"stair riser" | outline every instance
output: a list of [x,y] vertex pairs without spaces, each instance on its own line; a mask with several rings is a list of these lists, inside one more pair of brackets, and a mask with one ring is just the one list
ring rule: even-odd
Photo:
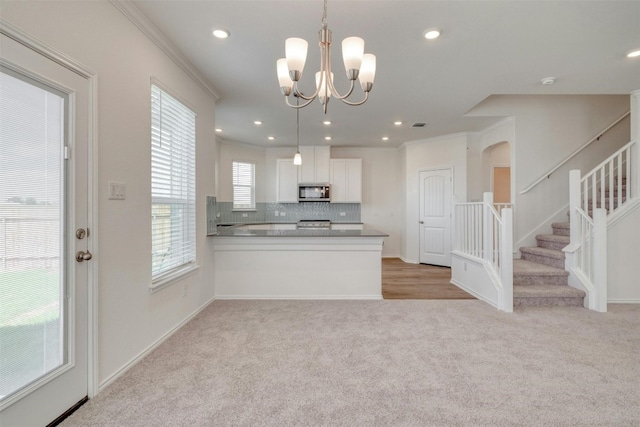
[[554,235],[565,236],[570,236],[570,229],[568,228],[553,228],[553,233]]
[[545,265],[556,268],[563,269],[565,268],[565,263],[564,259],[560,259],[548,257],[536,254],[527,253],[525,252],[521,252],[521,257],[522,259]]
[[529,275],[528,275],[514,275],[513,281],[513,285],[520,285],[524,286],[531,285],[550,285],[559,286],[568,285],[568,276],[564,275],[558,276]]
[[583,298],[577,297],[514,297],[514,307],[583,307],[584,305]]
[[556,242],[547,240],[537,239],[537,246],[540,247],[550,249],[561,250],[568,245],[568,243],[562,242]]

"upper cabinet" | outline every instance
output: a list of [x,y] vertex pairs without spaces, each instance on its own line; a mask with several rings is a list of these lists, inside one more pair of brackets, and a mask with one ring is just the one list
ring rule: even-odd
[[277,159],[277,168],[276,177],[277,185],[276,198],[278,203],[298,203],[297,193],[298,189],[298,169],[299,167],[293,164],[293,159]]
[[302,158],[302,164],[300,168],[299,183],[328,183],[330,180],[330,146],[301,146],[300,151]]
[[331,203],[361,203],[362,199],[362,159],[330,159],[330,166]]

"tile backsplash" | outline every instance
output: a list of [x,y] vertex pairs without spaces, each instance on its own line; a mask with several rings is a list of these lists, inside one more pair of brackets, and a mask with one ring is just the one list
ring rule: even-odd
[[329,220],[333,222],[361,222],[361,207],[359,203],[342,203],[314,202],[288,203],[257,202],[255,211],[233,211],[233,203],[217,201],[215,205],[215,212],[216,216],[215,223],[220,224],[276,222],[284,222],[293,223],[302,220]]

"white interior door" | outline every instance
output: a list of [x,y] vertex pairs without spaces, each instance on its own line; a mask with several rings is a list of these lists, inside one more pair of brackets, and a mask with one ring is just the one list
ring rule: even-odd
[[76,230],[88,227],[88,137],[90,81],[7,36],[2,34],[0,40],[0,239],[0,410],[0,426],[38,426],[47,425],[88,395],[88,260],[76,261],[76,252],[89,253],[91,234],[76,238]]
[[419,188],[420,196],[419,228],[420,232],[420,263],[447,266],[451,266],[451,214],[452,182],[450,169],[440,169],[442,170],[420,171],[419,176],[420,184]]

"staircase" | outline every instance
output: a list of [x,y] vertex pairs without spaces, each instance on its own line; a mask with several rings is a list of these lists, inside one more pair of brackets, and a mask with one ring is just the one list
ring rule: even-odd
[[565,256],[562,250],[570,242],[569,233],[569,223],[552,223],[553,234],[536,235],[537,247],[520,247],[521,259],[513,260],[513,297],[514,307],[531,306],[573,306],[582,307],[584,303],[585,292],[568,286],[568,278],[569,274],[564,268]]
[[[584,298],[586,294],[581,290],[568,286],[568,280],[569,272],[565,270],[565,255],[562,249],[570,243],[570,223],[552,223],[553,234],[536,235],[537,247],[520,247],[521,259],[513,261],[513,285],[514,307],[523,306],[584,306]],[[611,191],[607,185],[604,191],[604,199],[600,198],[601,192],[596,190],[596,208],[604,207],[609,212],[610,208],[616,209],[620,203],[626,202],[626,176],[622,176],[620,186],[616,176],[614,180],[614,187]],[[592,217],[593,201],[590,197],[587,204],[588,216]]]

